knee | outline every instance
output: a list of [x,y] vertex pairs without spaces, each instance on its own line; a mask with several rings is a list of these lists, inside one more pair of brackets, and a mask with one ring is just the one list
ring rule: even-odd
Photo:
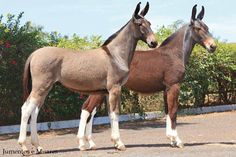
[[176,84],[171,87],[174,92],[179,93],[180,90],[180,86],[177,84]]
[[112,88],[110,92],[114,95],[116,96],[120,96],[119,95],[121,92],[121,87],[120,86],[116,86]]
[[37,106],[34,111],[33,109],[33,112],[31,114],[31,120],[36,120],[39,112],[39,108]]
[[170,115],[169,116],[171,120],[176,120],[177,114],[176,112],[172,112],[168,114]]
[[30,115],[31,114],[27,108],[27,105],[25,104],[21,107],[21,111],[23,120],[27,120]]
[[26,102],[22,105],[21,110],[21,112],[24,112],[27,108],[28,102]]
[[110,113],[110,119],[114,121],[118,121],[118,116],[115,112],[111,112],[113,113]]

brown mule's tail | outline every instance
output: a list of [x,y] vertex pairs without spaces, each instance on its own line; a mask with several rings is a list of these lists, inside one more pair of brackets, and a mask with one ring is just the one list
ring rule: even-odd
[[33,55],[30,55],[27,60],[25,64],[23,76],[23,102],[25,102],[29,95],[31,91],[31,78],[30,67],[30,63],[32,56]]

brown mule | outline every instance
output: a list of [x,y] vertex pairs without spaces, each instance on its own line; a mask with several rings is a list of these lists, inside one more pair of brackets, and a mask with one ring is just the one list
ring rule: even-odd
[[[202,21],[204,14],[204,6],[201,11],[196,18],[196,4],[192,10],[192,15],[190,23],[184,26],[177,31],[165,40],[158,48],[151,50],[143,52],[144,51],[137,51],[135,54],[131,64],[129,77],[125,87],[136,92],[147,94],[150,94],[162,91],[164,92],[164,99],[166,118],[166,133],[167,137],[171,139],[171,146],[183,147],[183,143],[178,136],[176,128],[176,120],[178,105],[178,99],[180,88],[180,84],[183,79],[185,71],[185,68],[195,44],[199,44],[211,52],[215,52],[216,46],[214,40],[209,32],[206,24]],[[86,135],[90,137],[90,143],[94,143],[91,138],[92,134],[92,120],[94,115],[96,111],[96,107],[100,106],[103,102],[105,95],[90,95],[83,105],[82,109],[90,112],[94,111],[87,125],[88,135]]]
[[[86,93],[109,93],[110,113],[113,126],[111,137],[118,149],[126,149],[120,138],[119,131],[118,120],[120,92],[121,86],[128,80],[129,68],[138,40],[142,40],[147,43],[151,47],[156,47],[157,43],[153,32],[150,27],[150,22],[145,19],[144,17],[148,11],[149,7],[148,3],[139,15],[140,7],[140,3],[138,3],[130,21],[117,32],[110,37],[101,48],[86,51],[82,53],[75,51],[53,47],[47,47],[39,49],[32,53],[26,62],[24,72],[24,94],[27,99],[22,107],[22,111],[20,133],[18,142],[21,146],[24,153],[28,153],[28,150],[25,144],[26,140],[27,123],[31,114],[31,142],[40,153],[43,149],[39,144],[37,133],[37,116],[40,108],[43,104],[46,97],[55,82],[59,82],[66,87],[75,91]],[[86,149],[84,143],[85,138],[84,135],[85,131],[82,126],[86,124],[83,120],[87,118],[89,114],[85,111],[82,111],[80,125],[81,129],[78,133],[78,138],[80,143],[79,148],[82,150]],[[32,89],[28,88],[30,85],[32,79]]]

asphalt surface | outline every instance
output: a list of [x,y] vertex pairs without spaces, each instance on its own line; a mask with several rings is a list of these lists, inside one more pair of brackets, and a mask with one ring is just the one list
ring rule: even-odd
[[[165,120],[161,119],[148,121],[139,121],[122,123],[120,126],[121,136],[123,141],[126,145],[127,149],[126,151],[119,151],[115,150],[111,141],[110,140],[110,126],[96,126],[94,129],[94,140],[97,145],[97,150],[83,151],[84,152],[79,151],[76,137],[77,129],[67,129],[56,131],[52,131],[40,133],[40,141],[41,145],[44,149],[44,154],[32,154],[32,156],[41,157],[49,157],[53,156],[70,157],[117,157],[121,156],[128,157],[203,157],[236,157],[236,112],[226,112],[222,113],[216,113],[193,116],[178,117],[178,132],[180,137],[185,144],[184,149],[176,148],[171,148],[169,144],[170,142],[165,135]],[[0,135],[0,156],[6,157],[21,156],[19,153],[20,148],[17,143],[17,134],[14,135]],[[27,141],[28,145],[31,150],[35,150],[30,145],[30,139],[28,136]]]

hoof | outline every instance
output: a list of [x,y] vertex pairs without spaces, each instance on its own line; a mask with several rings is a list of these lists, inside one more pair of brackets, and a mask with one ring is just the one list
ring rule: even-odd
[[29,150],[23,150],[22,153],[23,156],[27,156],[31,155],[31,154]]
[[88,149],[92,150],[96,150],[97,149],[96,145],[92,146]]
[[86,151],[87,150],[85,145],[80,145],[82,146],[79,146],[80,151]]
[[39,154],[43,153],[43,149],[40,145],[37,149],[37,152],[35,153]]
[[178,143],[178,145],[176,141],[172,141],[171,143],[171,147],[176,148],[184,148],[184,144],[182,143]]
[[125,145],[123,143],[123,141],[122,143],[119,139],[119,141],[112,139],[111,140],[113,143],[114,141],[114,147],[119,150],[121,151],[125,151],[126,149]]
[[172,145],[170,146],[174,148],[177,147],[177,142],[175,141],[171,141],[170,145]]
[[93,141],[93,140],[90,139],[89,141],[88,139],[89,147],[88,149],[92,150],[96,150],[97,149],[96,145]]
[[85,143],[86,142],[84,138],[78,138],[79,146],[80,151],[83,151],[87,150]]
[[96,150],[97,149],[96,144],[91,144],[89,147],[90,150]]
[[125,145],[119,145],[121,146],[117,146],[116,148],[121,151],[125,151],[126,149]]
[[180,143],[176,145],[178,148],[184,148],[184,144],[182,143]]

